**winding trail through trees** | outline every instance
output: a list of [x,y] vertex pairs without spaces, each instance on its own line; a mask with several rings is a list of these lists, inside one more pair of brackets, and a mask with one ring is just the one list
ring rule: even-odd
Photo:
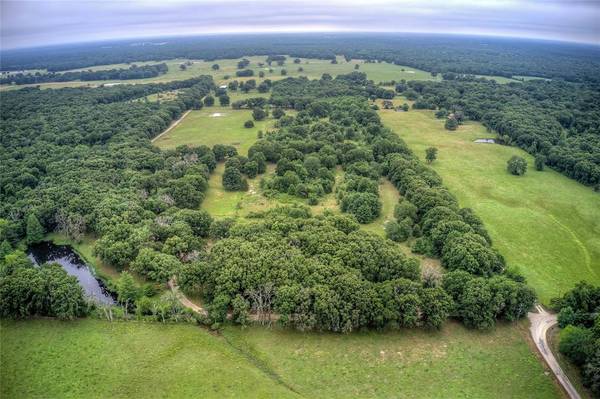
[[178,299],[183,306],[190,309],[199,314],[206,316],[208,315],[208,312],[202,307],[195,304],[184,295],[181,291],[176,283],[174,276],[168,282],[168,286]]
[[531,324],[530,330],[532,338],[538,350],[562,387],[571,399],[581,399],[581,397],[567,376],[563,371],[551,350],[547,340],[547,333],[550,328],[557,324],[557,316],[546,311],[539,305],[535,305],[537,313],[531,312],[527,313]]

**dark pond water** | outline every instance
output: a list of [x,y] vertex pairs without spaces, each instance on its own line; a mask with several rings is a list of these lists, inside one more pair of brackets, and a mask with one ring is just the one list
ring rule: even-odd
[[38,266],[45,263],[59,263],[68,274],[76,277],[83,289],[85,294],[93,300],[103,304],[114,304],[115,300],[107,290],[103,282],[95,277],[86,263],[74,252],[70,246],[64,245],[56,245],[50,242],[44,242],[30,246],[27,254],[31,261]]

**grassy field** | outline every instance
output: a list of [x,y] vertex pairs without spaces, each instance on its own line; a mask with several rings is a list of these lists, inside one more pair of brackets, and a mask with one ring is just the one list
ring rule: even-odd
[[[274,62],[272,67],[265,65],[259,68],[258,63],[265,63],[266,56],[245,57],[252,62],[247,68],[254,70],[255,74],[253,78],[258,79],[258,72],[263,71],[266,78],[273,80],[289,77],[306,76],[312,79],[321,77],[322,73],[328,73],[334,76],[354,71],[354,64],[360,64],[359,70],[367,73],[368,77],[376,82],[394,80],[441,80],[439,76],[435,78],[428,72],[405,66],[401,66],[387,63],[365,63],[361,60],[353,60],[347,63],[343,57],[338,57],[338,64],[331,64],[329,60],[303,59],[300,64],[294,64],[292,58],[288,58],[284,66],[277,66]],[[184,70],[179,69],[179,65],[188,60],[176,59],[163,61],[168,65],[169,69],[167,73],[153,78],[130,80],[123,80],[56,82],[38,84],[43,88],[52,88],[88,86],[92,87],[108,83],[117,83],[130,84],[166,82],[176,80],[182,80],[201,75],[211,74],[219,85],[235,79],[246,80],[251,78],[235,78],[239,59],[219,60],[207,62],[196,60]],[[125,64],[112,64],[81,69],[86,70],[97,70],[127,68],[131,65]],[[1,85],[0,90],[5,90],[37,85],[33,84],[19,86]],[[218,71],[214,71],[211,66],[216,63],[221,67]],[[136,65],[153,64],[158,62],[140,62]],[[282,76],[281,69],[286,69],[288,75]],[[297,71],[302,66],[303,71]]]
[[242,347],[264,363],[292,387],[307,397],[348,398],[395,397],[418,398],[544,398],[559,397],[550,377],[545,375],[541,364],[532,353],[525,339],[527,332],[525,324],[499,325],[494,331],[485,333],[468,330],[456,323],[448,323],[441,332],[427,332],[420,330],[357,333],[348,335],[321,333],[307,333],[278,329],[267,330],[257,328],[243,329],[228,327],[223,334],[236,346]]
[[190,112],[180,123],[167,134],[157,139],[154,144],[161,148],[174,148],[182,144],[194,146],[206,145],[211,147],[216,144],[234,145],[240,154],[246,155],[249,148],[257,139],[258,130],[265,131],[274,124],[274,119],[268,118],[262,121],[254,121],[254,128],[244,128],[244,122],[252,119],[252,112],[248,110],[234,110],[228,107],[213,106]]
[[194,397],[204,398],[243,397],[295,397],[289,390],[269,377],[243,355],[222,340],[197,327],[189,325],[164,325],[156,323],[118,322],[112,323],[89,319],[70,322],[62,322],[51,320],[35,320],[18,322],[2,321],[0,338],[2,354],[0,397],[5,398],[171,398]]
[[288,397],[367,398],[386,397],[436,398],[560,398],[553,383],[525,342],[525,324],[501,325],[494,331],[486,333],[467,330],[456,323],[448,323],[441,332],[426,332],[419,330],[359,333],[347,335],[308,333],[279,329],[226,327],[222,337],[190,325],[166,325],[155,323],[109,322],[89,319],[70,322],[50,320],[2,321],[0,338],[1,346],[0,396],[4,398],[162,398],[201,397],[205,398]]
[[362,226],[365,230],[373,232],[381,235],[385,235],[385,224],[395,218],[393,217],[395,206],[399,202],[400,196],[398,191],[388,179],[382,179],[379,188],[379,197],[382,203],[382,208],[380,216],[377,219],[370,223]]
[[[565,292],[580,280],[586,280],[596,284],[600,283],[600,196],[589,188],[550,169],[541,172],[534,170],[532,157],[518,148],[491,144],[474,143],[474,139],[491,136],[481,124],[467,123],[453,133],[444,129],[442,120],[435,119],[433,112],[412,110],[407,113],[383,110],[379,112],[385,124],[396,131],[409,145],[422,160],[425,155],[425,148],[435,146],[439,149],[438,158],[431,166],[444,178],[445,185],[458,197],[460,205],[473,208],[483,220],[493,239],[495,247],[504,255],[509,265],[518,267],[536,290],[542,303],[548,304],[551,298]],[[527,159],[529,166],[527,174],[519,177],[508,174],[506,170],[506,162],[513,155],[519,155]]]

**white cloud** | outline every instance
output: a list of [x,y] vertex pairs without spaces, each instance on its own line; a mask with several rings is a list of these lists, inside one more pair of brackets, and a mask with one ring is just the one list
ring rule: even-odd
[[1,38],[3,48],[41,45],[75,41],[85,41],[131,37],[239,32],[323,31],[387,31],[485,34],[600,43],[600,3],[595,1],[527,0],[523,1],[503,0],[468,1],[462,0],[400,1],[370,0],[366,6],[364,1],[353,0],[315,1],[288,1],[216,0],[204,1],[182,0],[78,1],[65,0],[59,1],[3,0],[1,4]]

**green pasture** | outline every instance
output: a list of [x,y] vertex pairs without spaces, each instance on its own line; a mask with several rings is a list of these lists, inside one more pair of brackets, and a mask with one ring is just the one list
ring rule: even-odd
[[[493,144],[474,143],[475,138],[494,137],[481,124],[469,122],[459,127],[457,131],[451,132],[444,129],[444,121],[435,118],[432,111],[420,111],[398,112],[391,110],[381,110],[380,114],[385,124],[399,134],[420,158],[424,160],[426,148],[432,146],[439,148],[438,158],[431,166],[444,178],[444,183],[457,197],[461,206],[473,208],[483,220],[494,242],[494,246],[503,254],[509,266],[518,267],[537,292],[542,303],[548,304],[551,298],[564,293],[579,281],[586,280],[596,284],[600,283],[600,196],[591,189],[548,168],[540,172],[533,167],[533,157],[518,148]],[[523,176],[513,176],[506,171],[506,162],[513,155],[523,156],[529,163],[528,172]]]
[[211,106],[195,111],[191,111],[180,123],[165,135],[158,138],[154,144],[161,148],[174,148],[180,145],[188,145],[193,146],[206,145],[210,147],[216,144],[234,145],[240,154],[246,155],[249,148],[257,139],[258,130],[265,132],[274,124],[274,119],[268,118],[262,121],[254,121],[254,128],[244,128],[244,122],[252,119],[252,112],[248,110],[235,110],[230,107]]
[[4,320],[0,325],[1,360],[0,377],[0,396],[4,398],[175,398],[190,397],[219,398],[316,397],[339,398],[357,397],[364,398],[399,397],[426,398],[560,398],[560,393],[526,342],[527,328],[524,322],[498,325],[495,330],[487,332],[468,330],[457,323],[447,323],[441,331],[408,330],[363,332],[350,334],[306,333],[279,328],[226,326],[221,335],[190,325],[131,322],[110,322],[90,319],[67,322],[43,319],[16,322]]

